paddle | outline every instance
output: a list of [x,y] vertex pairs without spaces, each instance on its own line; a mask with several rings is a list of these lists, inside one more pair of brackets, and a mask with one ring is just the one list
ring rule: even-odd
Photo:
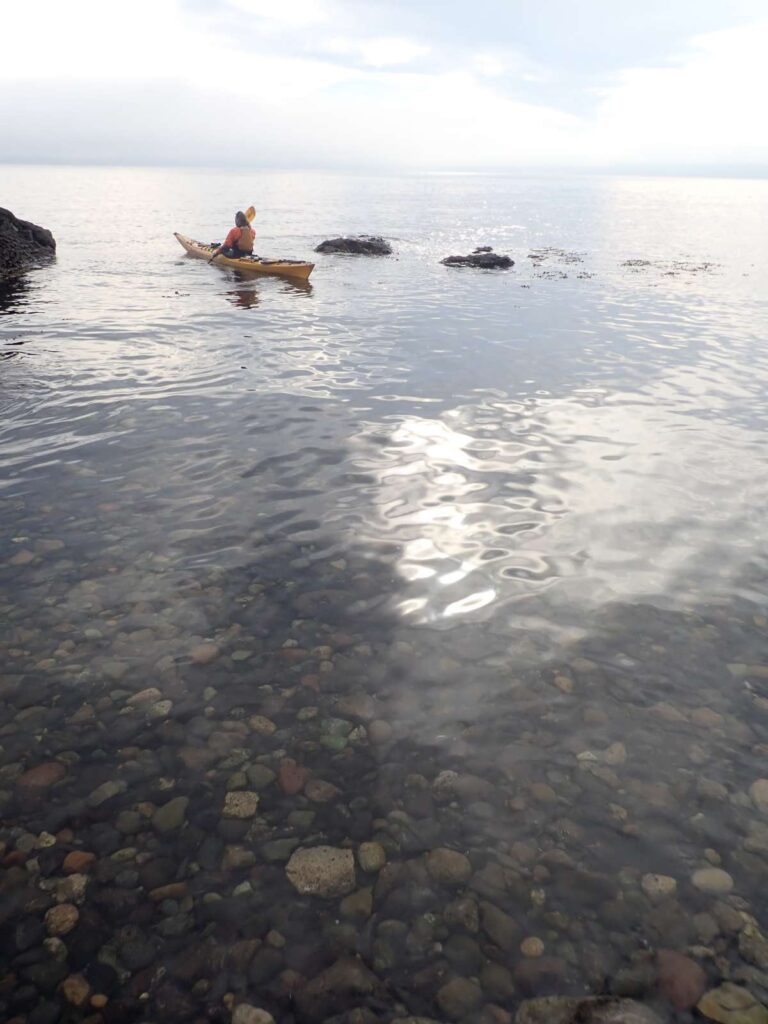
[[[249,223],[252,223],[255,217],[256,213],[255,207],[251,205],[244,211],[247,219]],[[209,264],[215,259],[218,254],[214,254],[208,261]]]

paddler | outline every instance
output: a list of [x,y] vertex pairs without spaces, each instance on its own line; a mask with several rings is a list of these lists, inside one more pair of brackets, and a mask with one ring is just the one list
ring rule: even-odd
[[224,242],[216,248],[208,262],[210,263],[217,255],[221,254],[229,258],[237,258],[252,255],[255,237],[255,232],[251,227],[245,213],[238,211],[235,216],[235,226],[229,231]]

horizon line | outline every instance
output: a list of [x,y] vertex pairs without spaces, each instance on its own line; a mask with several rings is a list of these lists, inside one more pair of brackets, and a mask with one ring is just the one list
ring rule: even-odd
[[765,180],[768,176],[768,166],[743,164],[731,165],[665,165],[661,164],[593,165],[522,165],[480,168],[420,168],[409,166],[348,165],[344,166],[294,166],[258,164],[248,165],[214,165],[190,162],[130,162],[98,160],[63,161],[55,160],[0,159],[0,167],[9,167],[168,170],[185,170],[216,173],[235,172],[338,174],[388,176],[398,175],[419,176],[456,176],[541,175],[546,176],[567,175],[716,178],[748,180]]

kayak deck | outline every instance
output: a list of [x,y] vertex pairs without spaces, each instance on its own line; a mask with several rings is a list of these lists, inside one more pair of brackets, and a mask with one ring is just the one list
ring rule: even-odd
[[[314,268],[314,264],[297,260],[266,259],[252,256],[235,258],[218,255],[213,261],[215,265],[224,266],[252,273],[283,276],[306,281]],[[197,241],[178,233],[173,234],[188,254],[200,258],[210,259],[214,250],[214,246]]]

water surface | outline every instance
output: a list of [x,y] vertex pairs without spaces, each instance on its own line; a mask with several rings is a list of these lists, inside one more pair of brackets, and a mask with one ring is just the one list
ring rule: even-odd
[[[78,168],[0,168],[4,205],[54,230],[58,260],[0,291],[3,722],[0,770],[11,926],[44,913],[62,876],[67,852],[96,854],[63,968],[44,946],[9,938],[5,952],[18,984],[3,995],[10,1015],[58,1000],[61,979],[84,971],[94,995],[109,987],[108,1020],[142,1020],[146,1005],[171,1020],[224,1012],[227,994],[266,1008],[279,1020],[319,1020],[364,1004],[387,1020],[407,1012],[446,1020],[511,1011],[529,994],[615,992],[670,1010],[658,987],[656,951],[666,946],[694,957],[712,989],[729,977],[768,999],[765,885],[768,880],[768,803],[754,783],[768,774],[768,611],[764,511],[768,503],[765,434],[768,183],[761,181],[606,178],[561,180],[469,175],[381,177]],[[309,288],[267,277],[253,281],[187,258],[171,236],[176,229],[207,241],[223,236],[236,206],[256,205],[259,253],[306,259],[321,238],[360,230],[390,237],[396,254],[383,260],[319,256]],[[382,845],[389,865],[379,872],[358,868],[352,905],[294,893],[284,865],[298,845],[353,848],[370,840]],[[357,955],[370,973],[362,992],[319,999],[312,982],[342,955]],[[506,274],[444,268],[439,259],[484,243],[511,254],[517,265]],[[449,882],[427,855],[445,847],[468,857],[469,873]],[[259,812],[242,820],[226,814],[226,791],[259,792]],[[286,758],[333,788],[290,792]],[[167,832],[153,824],[154,808],[189,797],[182,820]],[[54,762],[66,773],[41,789],[24,780],[29,769]],[[698,870],[715,866],[722,892],[693,883]],[[661,897],[646,875],[668,875],[677,885]],[[544,957],[525,956],[523,939],[540,938]]]

